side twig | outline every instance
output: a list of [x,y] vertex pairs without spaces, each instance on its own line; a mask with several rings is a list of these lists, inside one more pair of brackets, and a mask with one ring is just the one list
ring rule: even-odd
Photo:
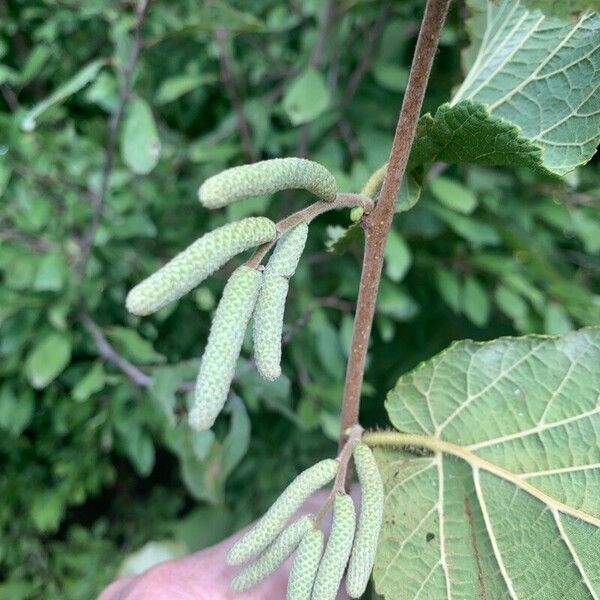
[[[153,380],[152,376],[143,371],[119,354],[106,338],[98,325],[92,319],[88,314],[85,313],[80,316],[80,321],[82,325],[92,338],[98,350],[99,355],[119,369],[123,373],[136,385],[143,388],[147,388],[151,386]],[[193,390],[194,386],[194,382],[183,382],[178,386],[177,391],[186,392]]]
[[105,159],[98,193],[92,199],[92,219],[80,242],[81,248],[81,253],[76,271],[79,279],[83,278],[93,241],[100,223],[102,213],[108,190],[110,177],[113,169],[117,142],[117,136],[120,124],[128,101],[131,94],[133,79],[142,43],[141,33],[150,0],[138,0],[136,11],[136,20],[134,28],[132,49],[128,61],[122,71],[119,98],[117,104],[109,122],[105,151]]
[[365,234],[365,244],[362,269],[352,342],[346,375],[341,419],[340,448],[344,443],[347,430],[358,422],[361,392],[368,347],[383,264],[385,241],[393,220],[396,195],[405,172],[434,58],[437,50],[440,34],[449,8],[450,0],[428,0],[414,55],[407,87],[397,125],[387,168],[376,207],[361,221]]
[[243,104],[237,89],[233,73],[233,71],[227,47],[227,33],[225,29],[219,28],[215,33],[215,37],[217,42],[221,75],[221,79],[228,97],[231,105],[236,115],[240,135],[245,158],[247,162],[257,162],[257,157],[252,140],[250,128],[244,112]]
[[[337,9],[335,0],[327,0],[319,32],[317,41],[315,45],[308,65],[318,70],[322,65],[325,53],[325,49],[331,28],[335,19]],[[300,157],[305,157],[308,151],[309,135],[309,123],[305,123],[300,130],[300,135],[298,147],[296,155]]]

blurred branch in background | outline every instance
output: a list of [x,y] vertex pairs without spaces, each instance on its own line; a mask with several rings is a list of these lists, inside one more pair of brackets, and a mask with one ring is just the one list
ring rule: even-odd
[[243,103],[238,91],[231,62],[227,43],[229,38],[227,31],[223,28],[218,28],[215,33],[218,49],[221,78],[222,83],[237,118],[239,132],[241,139],[245,157],[245,162],[257,162],[257,155],[253,144],[249,125],[244,112]]
[[105,150],[105,160],[98,193],[92,198],[93,210],[91,221],[80,241],[81,255],[76,269],[79,279],[83,277],[95,235],[99,226],[113,168],[119,127],[123,117],[126,106],[131,94],[134,74],[142,45],[142,30],[150,0],[138,0],[135,15],[136,19],[133,29],[133,41],[129,57],[120,74],[120,88],[118,102],[109,121]]

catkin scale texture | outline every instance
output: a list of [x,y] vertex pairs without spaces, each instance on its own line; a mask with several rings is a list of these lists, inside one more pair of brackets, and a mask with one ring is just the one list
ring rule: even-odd
[[206,180],[199,188],[198,195],[200,202],[209,209],[219,208],[245,198],[262,195],[271,194],[281,190],[300,188],[305,189],[326,201],[334,201],[337,189],[334,177],[327,169],[318,163],[306,159],[296,158],[281,158],[262,161],[252,164],[230,168]]
[[255,586],[272,573],[285,561],[296,548],[304,535],[308,532],[312,525],[311,517],[305,516],[286,527],[282,532],[257,560],[238,574],[233,580],[231,584],[231,590],[238,592],[243,592]]
[[204,235],[152,275],[133,288],[129,293],[126,300],[127,309],[132,313],[141,316],[151,314],[187,293],[238,253],[275,239],[277,233],[275,225],[271,220],[263,217],[249,217],[216,229]]
[[325,459],[314,465],[300,474],[293,480],[265,514],[230,550],[227,556],[227,563],[232,564],[240,564],[248,560],[262,551],[271,543],[283,528],[288,520],[300,507],[311,494],[322,487],[334,478],[339,467],[339,462],[335,459]]
[[353,454],[358,478],[361,488],[361,498],[358,527],[354,539],[346,580],[346,588],[350,598],[358,598],[362,596],[368,583],[373,566],[383,516],[384,496],[383,484],[373,453],[367,445],[361,442],[354,449]]
[[351,497],[344,493],[337,493],[334,503],[332,527],[326,547],[318,569],[312,593],[312,600],[335,600],[351,550],[354,536],[356,521],[355,509]]
[[196,384],[194,404],[189,415],[189,423],[195,430],[204,430],[211,427],[226,401],[247,326],[254,308],[261,280],[261,274],[256,270],[246,266],[240,266],[231,276],[225,287],[220,301],[215,313]]
[[265,272],[257,301],[254,314],[253,338],[254,344],[254,355],[256,367],[261,376],[268,380],[275,380],[281,375],[281,365],[283,320],[287,295],[289,287],[289,282],[287,278]]
[[286,299],[289,287],[288,278],[294,274],[305,246],[308,233],[308,227],[307,223],[301,223],[290,230],[279,240],[266,267],[254,314],[254,326],[253,331],[255,360],[257,369],[262,376],[268,380],[275,380],[281,375],[281,351],[283,323]]
[[318,529],[312,529],[305,535],[300,544],[293,564],[289,576],[287,592],[287,600],[310,600],[313,586],[321,558],[324,542],[324,534]]
[[285,233],[277,243],[270,258],[266,267],[267,272],[289,278],[295,273],[301,256],[305,247],[308,234],[308,225],[305,223],[300,223]]

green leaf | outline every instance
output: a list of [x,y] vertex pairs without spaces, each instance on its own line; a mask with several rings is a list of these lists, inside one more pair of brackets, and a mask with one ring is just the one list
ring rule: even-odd
[[474,218],[459,214],[441,205],[432,203],[427,203],[427,209],[445,222],[456,233],[476,246],[480,246],[497,245],[500,241],[500,237],[495,229],[490,225]]
[[320,72],[311,67],[301,73],[293,82],[287,91],[283,99],[283,107],[293,125],[298,125],[312,121],[319,116],[326,110],[330,103],[330,93],[324,78]]
[[67,267],[61,255],[55,252],[51,252],[44,255],[38,265],[36,274],[33,283],[32,288],[38,291],[59,291],[63,286],[68,272]]
[[199,75],[180,75],[172,77],[162,81],[155,98],[155,104],[159,106],[167,104],[200,87],[209,83],[216,81],[215,75],[209,74],[201,74]]
[[84,402],[91,396],[104,388],[106,381],[106,376],[103,365],[102,363],[98,362],[93,365],[72,390],[72,395],[74,399],[80,402]]
[[229,401],[226,410],[230,415],[230,426],[229,431],[222,444],[222,465],[223,477],[226,478],[235,468],[240,462],[246,454],[250,443],[251,431],[250,420],[245,407],[242,401],[237,395],[233,395]]
[[388,278],[395,282],[399,282],[403,279],[411,264],[412,260],[412,255],[408,246],[401,235],[393,229],[390,231],[386,240],[385,251],[385,272]]
[[461,300],[462,296],[462,285],[460,279],[453,271],[440,267],[435,269],[435,279],[437,290],[448,305],[454,312],[458,313],[462,306]]
[[29,424],[33,415],[34,407],[34,401],[32,393],[21,392],[17,396],[10,385],[6,384],[0,388],[0,428],[11,433],[16,436],[20,435]]
[[578,13],[589,10],[600,11],[600,0],[524,0],[525,6],[530,9],[539,9],[547,15],[565,18],[576,17]]
[[137,174],[146,174],[152,171],[158,162],[160,155],[161,145],[151,109],[147,103],[141,98],[135,98],[127,107],[120,138],[120,147],[123,160],[132,171]]
[[495,300],[499,308],[509,317],[514,320],[517,325],[525,319],[529,312],[529,308],[527,304],[520,295],[503,285],[499,285],[496,289],[494,294]]
[[468,188],[457,181],[444,177],[438,176],[430,181],[429,185],[429,189],[438,200],[448,208],[467,215],[471,214],[477,205],[477,199],[474,193]]
[[105,64],[104,60],[100,59],[90,63],[83,68],[74,76],[54,91],[51,95],[31,109],[23,118],[21,122],[21,128],[25,131],[29,132],[34,130],[37,125],[36,120],[46,111],[50,108],[60,103],[80,90],[95,79],[100,70]]
[[378,315],[383,315],[397,321],[408,321],[413,319],[419,312],[419,306],[416,302],[404,289],[385,280],[382,280],[378,294],[376,307]]
[[129,431],[123,437],[123,441],[126,453],[135,469],[141,477],[145,477],[149,475],[154,467],[155,459],[155,452],[153,440],[150,435],[146,433],[140,428],[136,428]]
[[488,598],[590,600],[600,593],[598,542],[600,538],[600,407],[597,400],[600,387],[600,328],[589,328],[558,338],[540,337],[506,338],[484,343],[461,341],[402,377],[386,399],[386,410],[397,431],[395,443],[425,451],[420,456],[400,450],[383,450],[376,452],[386,487],[384,522],[374,569],[375,589],[388,600],[422,598],[474,600]]
[[453,105],[447,104],[441,105],[433,116],[428,113],[419,120],[415,141],[411,151],[410,162],[411,167],[435,161],[443,161],[451,163],[469,163],[485,165],[512,166],[523,166],[539,170],[542,162],[542,152],[540,148],[522,136],[519,128],[515,125],[491,115],[485,105],[468,100],[464,100]]
[[548,334],[554,335],[565,333],[573,329],[573,324],[568,314],[561,305],[550,301],[546,307],[544,313],[544,331]]
[[[464,113],[465,102],[471,102],[470,108],[484,130],[483,135],[475,134],[473,146],[480,156],[464,148],[471,160],[485,163],[505,146],[526,154],[543,169],[553,174],[563,175],[590,160],[600,140],[600,113],[597,109],[597,89],[600,82],[600,13],[585,13],[571,22],[544,15],[540,10],[529,10],[518,0],[505,0],[498,6],[487,2],[487,27],[475,62],[450,104],[444,106],[445,122],[450,123],[454,112]],[[499,137],[486,148],[479,143],[493,125],[497,128]],[[451,125],[449,133],[462,139],[464,134]],[[473,118],[460,118],[469,129]],[[543,2],[546,7],[565,3]]]
[[155,351],[151,343],[145,339],[135,330],[122,327],[115,326],[107,329],[107,334],[110,340],[114,343],[118,350],[135,363],[142,364],[161,363],[166,361],[165,357],[161,354]]
[[41,389],[45,387],[55,379],[64,369],[69,364],[71,356],[71,342],[69,338],[59,333],[53,332],[45,336],[36,344],[27,357],[25,365],[25,371],[27,378],[34,389]]
[[484,287],[473,277],[468,277],[465,282],[463,289],[462,308],[466,316],[475,324],[480,327],[484,326],[488,323],[491,308],[490,301]]

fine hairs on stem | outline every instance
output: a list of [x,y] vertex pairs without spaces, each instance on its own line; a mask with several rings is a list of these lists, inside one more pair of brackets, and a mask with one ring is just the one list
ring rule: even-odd
[[373,210],[362,218],[361,222],[365,235],[365,243],[362,270],[350,354],[347,367],[342,407],[339,447],[343,446],[347,431],[358,422],[360,399],[368,346],[383,265],[385,242],[393,220],[396,195],[405,172],[433,62],[438,46],[440,35],[451,0],[428,0],[417,42],[408,81],[380,194]]

